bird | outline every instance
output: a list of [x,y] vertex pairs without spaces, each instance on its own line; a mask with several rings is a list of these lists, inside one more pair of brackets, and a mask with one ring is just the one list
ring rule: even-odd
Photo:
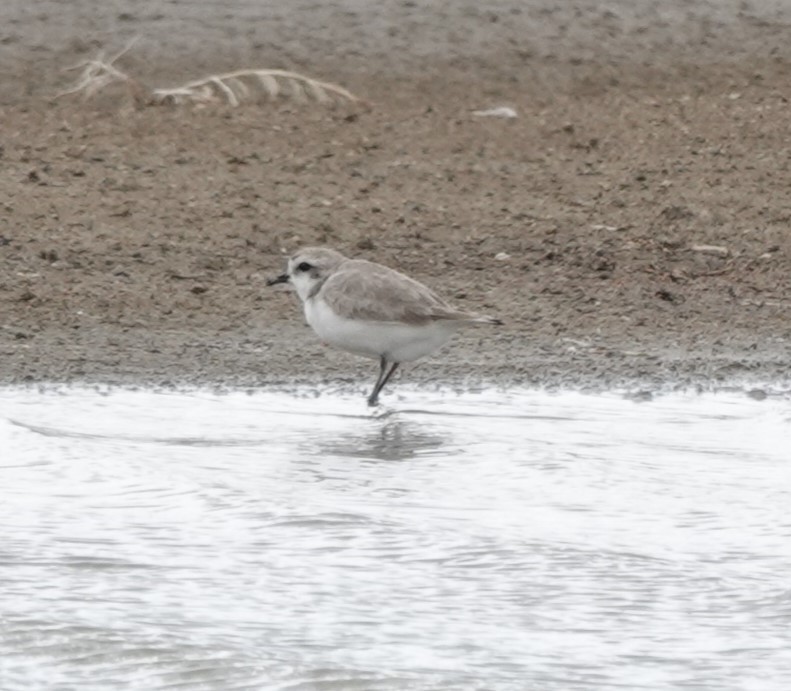
[[443,346],[459,328],[474,324],[501,325],[501,319],[455,309],[428,287],[403,273],[378,263],[360,259],[352,259],[333,249],[324,247],[305,247],[288,258],[286,272],[267,281],[267,285],[291,284],[302,301],[306,321],[323,342],[344,351],[379,360],[379,375],[367,402],[370,407],[378,405],[380,393],[402,363],[418,360]]

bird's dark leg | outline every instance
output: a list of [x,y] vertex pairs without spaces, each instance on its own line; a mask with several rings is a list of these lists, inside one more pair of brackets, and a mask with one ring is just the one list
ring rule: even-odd
[[392,375],[398,367],[399,363],[393,363],[387,370],[388,362],[385,357],[380,357],[380,373],[374,388],[368,399],[368,406],[376,406],[378,403],[378,395],[390,379]]
[[392,364],[385,378],[380,387],[380,390],[388,383],[391,377],[400,364],[396,362]]
[[387,364],[388,364],[386,359],[383,355],[380,359],[380,372],[371,395],[368,398],[368,406],[374,406],[378,404],[378,395],[383,385],[383,382],[386,376]]

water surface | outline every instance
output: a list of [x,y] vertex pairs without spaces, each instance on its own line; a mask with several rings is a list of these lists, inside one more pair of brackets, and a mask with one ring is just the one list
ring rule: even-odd
[[789,469],[791,398],[778,394],[759,401],[744,394],[670,395],[639,403],[619,395],[546,394],[537,392],[445,394],[398,390],[384,410],[370,413],[360,396],[245,394],[0,390],[0,688],[6,691],[37,689],[514,689],[791,689],[791,476]]

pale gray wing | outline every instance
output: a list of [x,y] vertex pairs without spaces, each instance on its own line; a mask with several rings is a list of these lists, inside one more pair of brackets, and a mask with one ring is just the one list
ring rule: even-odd
[[414,324],[420,324],[436,320],[463,318],[463,314],[451,308],[429,288],[401,273],[380,265],[360,260],[348,261],[324,283],[320,295],[337,314],[348,318],[371,321],[394,322],[398,321]]

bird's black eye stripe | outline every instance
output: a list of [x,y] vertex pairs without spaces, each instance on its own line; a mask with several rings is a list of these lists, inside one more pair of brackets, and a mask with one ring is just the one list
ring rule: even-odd
[[305,272],[309,271],[312,267],[309,263],[305,262],[301,262],[296,268],[298,272]]

